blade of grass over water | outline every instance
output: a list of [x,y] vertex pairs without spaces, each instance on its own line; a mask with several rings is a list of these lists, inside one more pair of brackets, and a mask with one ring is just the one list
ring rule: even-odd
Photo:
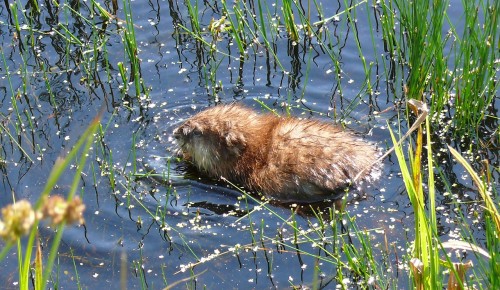
[[239,21],[242,17],[241,13],[237,13],[239,11],[235,5],[233,8],[236,13],[236,15],[237,20],[233,22],[233,18],[228,11],[226,4],[226,1],[222,1],[223,11],[226,16],[227,14],[227,20],[229,21],[230,25],[230,26],[229,30],[237,45],[240,53],[240,57],[241,57],[245,54],[245,50],[246,42],[242,39],[240,35],[243,35],[241,25],[242,27],[242,21]]
[[[391,136],[407,193],[412,204],[415,216],[415,238],[411,264],[414,270],[413,275],[414,286],[418,289],[437,289],[442,288],[443,279],[439,270],[439,255],[438,251],[439,247],[436,241],[437,227],[435,216],[435,207],[428,206],[429,214],[426,209],[426,200],[424,194],[423,177],[420,169],[422,165],[423,133],[421,127],[417,133],[416,149],[414,155],[410,157],[410,162],[409,167],[406,163],[402,147],[396,139],[392,130],[390,130]],[[434,202],[431,198],[435,198],[434,193],[434,184],[429,183],[433,178],[431,173],[428,182],[428,187],[431,191],[427,201],[433,206]],[[432,156],[432,150],[431,143],[426,144],[427,156]],[[426,117],[426,127],[429,128],[429,117]],[[432,169],[432,161],[428,166],[430,172]],[[414,112],[418,113],[416,107]],[[431,141],[428,137],[427,142]],[[410,155],[412,150],[410,148]]]
[[450,146],[448,144],[448,148],[457,161],[464,167],[471,176],[485,204],[485,206],[496,228],[496,232],[500,235],[500,214],[498,209],[491,197],[491,192],[488,191],[488,185],[484,181],[484,179],[480,178],[478,174],[474,171],[470,164],[460,155],[460,153]]
[[199,15],[198,0],[194,0],[194,4],[191,3],[191,0],[185,0],[186,5],[188,10],[188,13],[191,25],[191,29],[186,29],[186,31],[191,32],[199,38],[201,38],[201,29],[199,21]]
[[[63,158],[59,159],[54,166],[50,174],[45,187],[34,207],[34,211],[39,211],[54,187],[56,183],[71,163],[75,161],[77,155],[81,150],[81,154],[77,161],[78,166],[67,199],[71,201],[78,188],[78,183],[81,178],[81,174],[85,165],[87,156],[100,120],[100,115],[96,117],[87,130],[77,142],[71,151]],[[30,285],[30,278],[32,251],[39,239],[35,240],[38,232],[39,219],[35,218],[34,219],[25,248],[23,245],[19,236],[17,239],[17,250],[19,270],[19,283],[20,289],[27,289]],[[54,238],[50,245],[50,252],[46,263],[42,268],[41,248],[36,246],[35,273],[35,289],[45,289],[49,280],[62,236],[63,230],[66,223],[63,219],[63,222],[59,225]],[[9,242],[2,250],[0,257],[1,261],[9,251],[13,244]]]
[[[259,202],[259,209],[263,208],[282,220],[283,224],[282,228],[286,226],[291,228],[292,234],[284,239],[272,242],[279,243],[284,249],[297,252],[300,261],[300,255],[314,257],[320,261],[337,265],[338,269],[340,270],[336,279],[340,283],[342,280],[342,269],[347,269],[359,276],[364,283],[372,283],[379,284],[378,280],[382,277],[383,273],[379,271],[379,266],[375,260],[370,241],[370,233],[376,230],[360,230],[357,225],[354,218],[344,211],[338,212],[331,208],[329,210],[330,220],[323,220],[322,213],[313,210],[314,214],[322,225],[331,224],[333,231],[326,236],[324,232],[325,228],[320,226],[314,225],[309,230],[305,231],[298,226],[295,212],[286,220],[271,209],[268,205],[239,189],[243,193],[245,197],[257,202]],[[342,233],[338,232],[336,227],[341,218],[347,220],[346,226],[353,232]],[[323,254],[318,255],[316,252],[310,252],[299,246],[312,243],[313,247],[319,249]],[[350,240],[351,235],[359,238],[360,248],[355,247]],[[261,234],[261,244],[265,241],[273,241],[274,238]],[[253,212],[248,212],[249,217]],[[328,248],[333,245],[333,250]],[[348,262],[343,262],[346,258]],[[385,283],[383,280],[379,283]]]
[[[283,70],[285,70],[284,66],[281,63],[277,55],[274,47],[278,33],[277,28],[277,24],[274,24],[266,2],[265,12],[260,1],[259,0],[258,12],[259,18],[250,17],[251,23],[248,19],[249,17],[245,17],[242,15],[249,15],[248,11],[252,11],[244,1],[236,3],[233,7],[233,12],[227,9],[227,5],[224,5],[225,9],[225,15],[231,19],[231,15],[234,14],[236,18],[235,22],[239,22],[240,32],[241,35],[251,34],[244,39],[247,39],[246,43],[248,43],[251,38],[255,44],[261,37],[263,41],[263,45],[267,51],[271,53],[277,65]],[[264,22],[265,18],[270,22],[266,25]],[[271,37],[269,39],[267,35],[268,31]],[[237,3],[241,6],[236,6]],[[239,46],[240,51],[241,53],[241,48]],[[234,29],[231,30],[233,33]]]
[[148,90],[144,86],[141,74],[140,63],[140,59],[138,55],[138,48],[137,44],[133,19],[132,10],[130,7],[130,0],[122,0],[123,12],[125,16],[125,28],[122,35],[124,44],[124,48],[130,64],[130,79],[134,84],[135,92],[135,96],[139,98],[143,92],[148,97]]
[[456,35],[457,31],[452,32],[460,39],[455,53],[455,70],[452,70],[455,83],[456,94],[455,98],[457,109],[456,113],[457,129],[466,131],[470,131],[469,126],[471,123],[475,129],[484,118],[485,113],[498,92],[498,81],[495,80],[497,74],[496,69],[498,62],[498,50],[490,49],[500,42],[499,24],[500,2],[483,0],[478,2],[470,1],[462,1],[464,8],[465,28],[462,35]]
[[[67,200],[72,200],[78,189],[78,185],[81,178],[81,174],[85,166],[89,151],[94,140],[94,137],[100,124],[101,112],[92,122],[86,131],[68,154],[65,159],[61,160],[55,165],[53,170],[49,176],[46,186],[42,193],[42,198],[47,196],[52,190],[55,184],[62,174],[72,161],[76,160],[77,154],[81,149],[80,157],[78,159],[78,164],[69,193],[68,192]],[[58,253],[59,244],[60,244],[65,223],[62,223],[58,228],[52,244],[46,266],[46,270],[43,276],[43,281],[48,281],[53,265]],[[40,207],[41,200],[40,198],[36,205],[37,208]],[[34,242],[31,234],[30,237],[30,243]],[[43,289],[47,286],[44,282]],[[26,261],[29,262],[29,256]]]
[[[477,134],[477,127],[489,116],[485,114],[493,103],[498,87],[495,65],[498,61],[498,53],[492,46],[500,41],[498,30],[499,1],[482,0],[478,1],[462,1],[464,25],[461,32],[455,27],[456,21],[449,13],[450,1],[397,1],[384,1],[380,4],[383,8],[382,25],[384,37],[398,61],[409,67],[409,76],[404,85],[405,95],[409,98],[420,100],[428,99],[432,115],[439,121],[437,117],[450,111],[454,114],[452,119],[456,134]],[[395,38],[395,23],[392,2],[400,13],[401,33]],[[451,27],[445,34],[442,28],[446,25]]]
[[406,86],[408,98],[423,100],[424,92],[428,90],[428,75],[433,65],[435,50],[443,49],[440,44],[440,38],[438,43],[432,41],[428,38],[435,35],[430,29],[440,30],[436,33],[439,37],[442,25],[439,25],[444,15],[442,8],[446,5],[445,1],[439,1],[435,2],[436,6],[430,9],[432,4],[427,1],[416,1],[412,2],[406,1],[394,1],[401,15],[401,19],[402,25],[406,30],[408,49],[408,56],[407,60],[410,67],[409,79]]
[[[419,168],[423,167],[421,158],[423,146],[423,130],[418,130],[415,150],[409,149],[410,152],[415,152],[410,158],[410,166],[407,167],[402,148],[397,142],[391,130],[391,134],[396,150],[395,150],[409,197],[415,213],[415,236],[413,257],[410,263],[413,270],[414,287],[421,289],[437,289],[443,287],[443,278],[441,273],[440,264],[451,270],[450,277],[450,283],[459,283],[456,285],[466,285],[465,277],[457,267],[448,257],[444,261],[439,258],[439,249],[443,248],[439,240],[437,225],[438,220],[436,214],[436,201],[434,174],[434,168],[432,148],[430,119],[427,115],[425,124],[426,128],[426,141],[428,176],[427,185],[428,195],[424,197],[423,176]],[[481,194],[486,202],[486,206],[492,219],[491,219],[496,225],[500,221],[497,209],[488,194],[486,194],[484,184],[467,163],[452,147],[448,147],[450,151],[467,169],[472,176],[478,187]],[[414,112],[418,114],[417,108],[413,108]],[[495,230],[499,233],[499,227]],[[487,271],[496,272],[492,269]]]
[[283,0],[282,6],[283,18],[284,24],[288,33],[289,34],[292,41],[298,41],[299,39],[299,34],[296,25],[294,17],[294,13],[292,7],[292,0]]
[[[75,273],[75,278],[77,286],[77,289],[79,290],[83,289],[82,288],[80,280],[80,277],[78,273],[78,270],[76,262],[76,257],[74,255],[74,250],[72,249],[70,249],[71,258],[73,262],[73,269]],[[122,287],[121,289],[123,289]]]
[[11,10],[14,22],[15,28],[19,36],[21,30],[20,27],[18,13],[17,2],[12,2],[14,3],[10,3],[9,6],[10,10]]

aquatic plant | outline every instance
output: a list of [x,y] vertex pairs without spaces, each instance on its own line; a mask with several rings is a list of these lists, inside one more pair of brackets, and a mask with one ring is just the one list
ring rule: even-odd
[[[30,279],[32,252],[38,242],[38,227],[40,222],[45,219],[57,229],[51,244],[47,261],[43,263],[41,247],[36,246],[36,250],[34,282],[35,289],[45,289],[49,280],[65,226],[74,223],[84,223],[83,214],[85,207],[79,197],[75,196],[82,171],[83,171],[89,151],[94,139],[94,135],[99,125],[100,116],[95,118],[91,124],[67,155],[58,160],[49,176],[44,189],[34,206],[27,200],[15,201],[12,205],[8,205],[2,209],[2,217],[0,221],[0,235],[7,243],[0,253],[0,260],[4,259],[14,244],[17,244],[17,251],[19,271],[19,283],[20,289],[28,289],[31,284]],[[72,184],[66,199],[58,195],[50,195],[61,176],[75,160],[77,165]],[[26,245],[20,242],[24,235],[29,235]]]

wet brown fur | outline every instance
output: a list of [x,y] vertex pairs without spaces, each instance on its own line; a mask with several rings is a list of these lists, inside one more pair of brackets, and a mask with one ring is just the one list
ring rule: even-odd
[[[374,146],[363,141],[339,127],[317,120],[304,120],[291,117],[280,117],[270,114],[259,114],[244,106],[234,104],[232,105],[221,105],[204,110],[189,119],[174,131],[174,135],[185,158],[190,161],[200,170],[215,178],[223,177],[229,180],[240,184],[249,189],[261,192],[283,201],[314,201],[327,198],[338,189],[350,183],[359,172],[373,166],[378,154]],[[366,170],[360,177],[362,179],[369,176],[370,170]]]

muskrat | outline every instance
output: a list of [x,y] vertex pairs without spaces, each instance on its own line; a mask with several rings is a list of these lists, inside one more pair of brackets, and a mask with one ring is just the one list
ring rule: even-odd
[[183,157],[203,172],[214,178],[223,178],[281,201],[292,201],[311,202],[330,198],[341,189],[358,180],[371,179],[379,153],[374,145],[364,141],[338,126],[317,120],[302,119],[291,117],[279,117],[270,113],[258,114],[253,110],[238,104],[220,105],[204,110],[190,118],[173,131]]

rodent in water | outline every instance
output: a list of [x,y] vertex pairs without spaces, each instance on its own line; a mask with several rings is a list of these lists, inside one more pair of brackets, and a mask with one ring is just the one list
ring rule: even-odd
[[214,178],[223,178],[241,185],[248,189],[260,192],[281,201],[293,201],[312,202],[328,198],[352,182],[360,172],[359,180],[370,179],[372,170],[379,154],[374,145],[366,142],[337,126],[317,120],[309,120],[290,117],[281,117],[271,114],[258,114],[253,110],[238,104],[220,105],[204,110],[190,118],[177,128],[173,132],[184,158],[192,163],[200,170]]

